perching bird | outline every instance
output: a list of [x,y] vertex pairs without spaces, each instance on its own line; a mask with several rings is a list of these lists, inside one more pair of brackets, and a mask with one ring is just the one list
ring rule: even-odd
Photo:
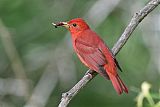
[[119,76],[117,72],[117,68],[121,69],[116,59],[110,50],[101,38],[95,32],[91,30],[87,23],[81,18],[76,18],[66,22],[62,22],[56,23],[58,24],[52,23],[57,29],[57,26],[62,26],[66,28],[70,31],[71,34],[73,47],[79,58],[82,62],[84,64],[91,69],[97,72],[102,76],[112,81],[113,86],[117,92],[119,94],[120,94],[124,91],[126,93],[128,93],[128,89],[127,88],[122,81]]

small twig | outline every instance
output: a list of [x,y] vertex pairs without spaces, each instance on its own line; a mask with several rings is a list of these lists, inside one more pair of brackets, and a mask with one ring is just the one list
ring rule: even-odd
[[160,4],[160,0],[150,0],[146,6],[139,11],[135,13],[130,22],[119,39],[115,44],[113,48],[112,49],[113,54],[116,55],[121,49],[127,41],[130,36],[135,29],[142,20],[153,10]]
[[[142,20],[153,10],[160,4],[160,0],[150,0],[152,1],[148,2],[146,6],[139,11],[135,13],[130,22],[119,39],[116,43],[112,49],[112,52],[115,56],[118,53],[127,41],[130,36],[135,29]],[[67,107],[67,106],[72,99],[83,87],[97,75],[97,73],[89,69],[87,72],[79,82],[71,89],[67,92],[62,94],[62,98],[60,103],[58,107]]]

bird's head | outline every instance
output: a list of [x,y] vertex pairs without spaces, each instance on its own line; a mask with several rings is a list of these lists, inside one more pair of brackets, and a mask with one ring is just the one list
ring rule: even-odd
[[85,30],[89,29],[89,27],[85,21],[81,18],[77,18],[73,19],[67,22],[61,22],[54,24],[56,23],[51,23],[57,28],[58,26],[62,26],[66,28],[73,34],[75,34]]

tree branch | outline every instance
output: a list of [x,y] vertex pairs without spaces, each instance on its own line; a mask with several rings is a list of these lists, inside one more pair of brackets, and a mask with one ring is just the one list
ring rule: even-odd
[[[112,47],[112,52],[114,55],[118,55],[117,54],[121,49],[127,41],[132,33],[141,21],[153,10],[160,4],[160,0],[150,0],[146,5],[146,6],[139,11],[134,14],[130,22],[119,39],[115,44],[113,48]],[[76,96],[81,89],[98,74],[96,72],[89,69],[80,81],[71,89],[69,91],[62,94],[62,98],[60,103],[58,107],[67,107],[67,106],[74,96]]]

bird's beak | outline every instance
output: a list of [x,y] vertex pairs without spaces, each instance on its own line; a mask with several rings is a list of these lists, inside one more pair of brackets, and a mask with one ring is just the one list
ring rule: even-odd
[[60,22],[58,23],[52,23],[54,27],[55,26],[56,29],[58,26],[62,26],[68,29],[69,29],[69,24],[66,22]]

